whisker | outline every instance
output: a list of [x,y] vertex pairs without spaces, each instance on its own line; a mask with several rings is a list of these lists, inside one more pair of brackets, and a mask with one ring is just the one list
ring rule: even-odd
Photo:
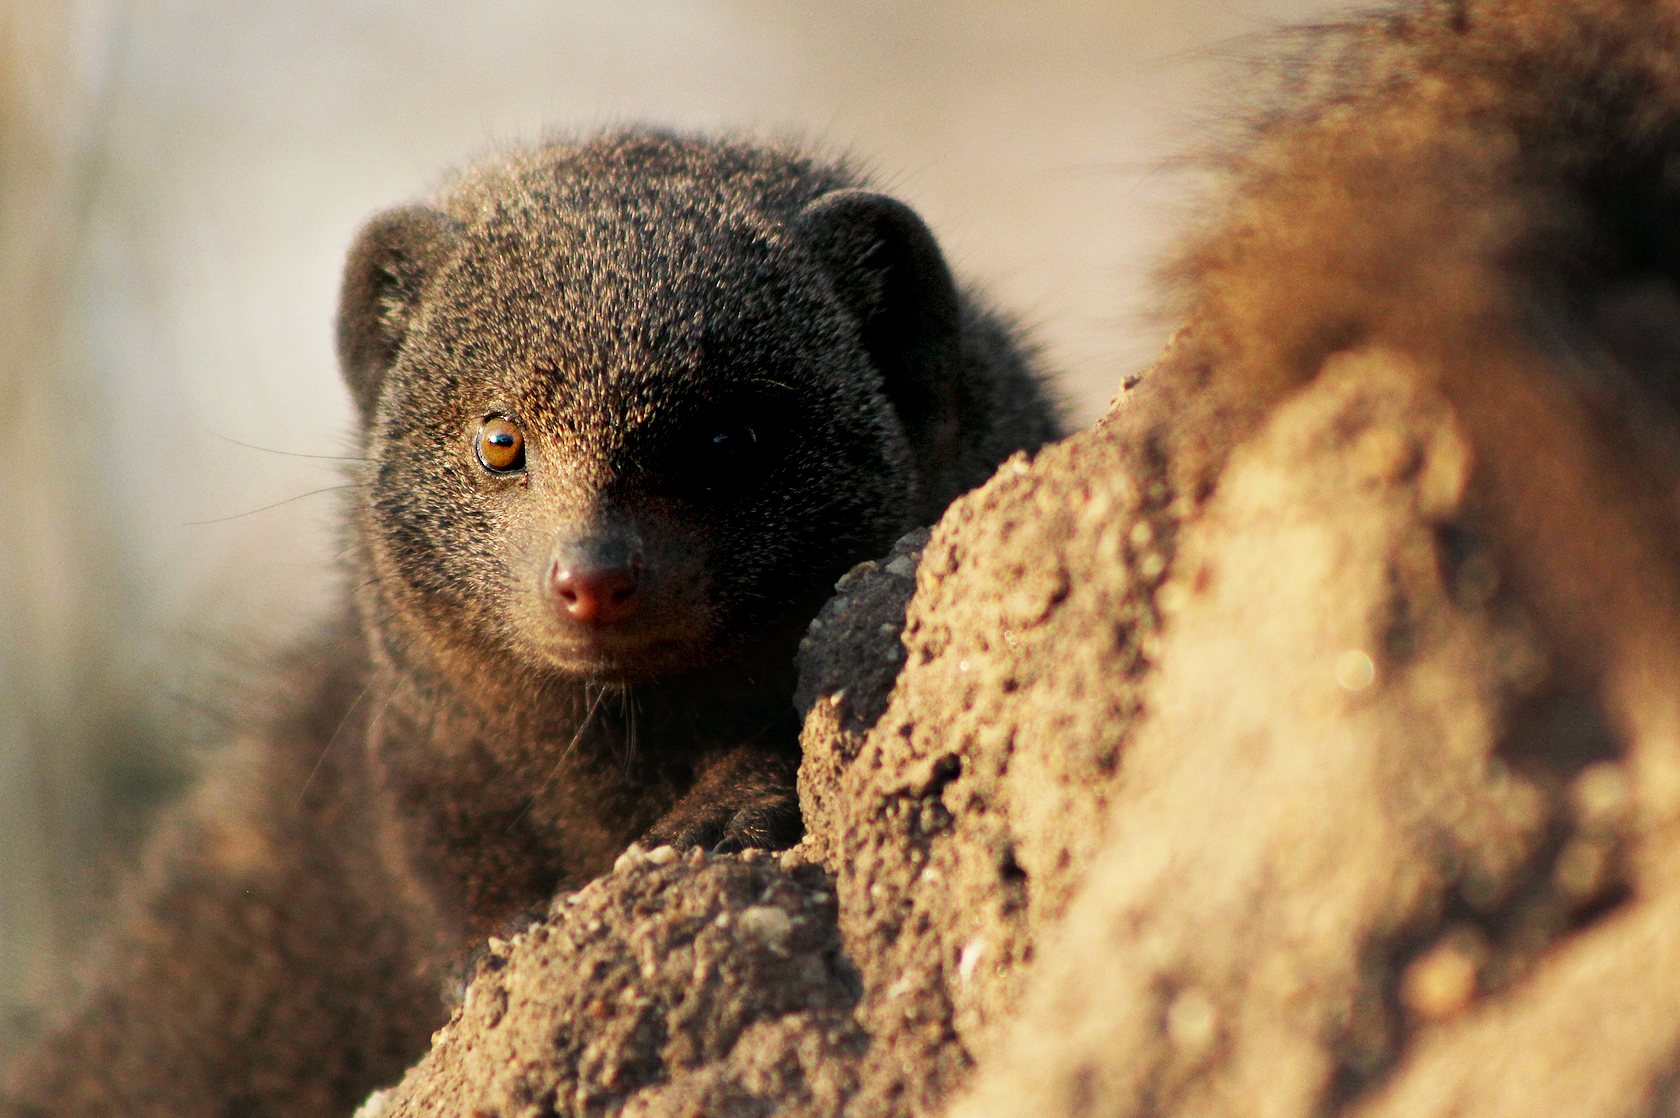
[[210,436],[240,447],[284,456],[331,461],[365,462],[370,459],[360,456],[343,456],[323,455],[286,451],[247,443],[213,431],[204,431]]
[[[584,717],[569,744],[560,754],[547,777],[535,788],[523,809],[508,825],[503,833],[508,833],[521,822],[534,806],[535,801],[554,779],[564,762],[574,750],[592,721],[606,693],[607,688],[603,687],[590,702]],[[584,691],[586,700],[588,700],[589,683],[585,680]]]
[[[332,748],[337,741],[356,710],[367,696],[371,687],[371,683],[364,686],[356,698],[348,707],[324,746],[301,788],[294,804],[294,810],[302,806],[306,794]],[[369,723],[370,726],[380,718],[392,700],[389,695],[378,716]]]
[[361,488],[360,483],[347,483],[322,488],[297,495],[265,506],[229,516],[205,520],[184,522],[182,526],[199,526],[220,523],[266,511],[312,496],[337,490]]

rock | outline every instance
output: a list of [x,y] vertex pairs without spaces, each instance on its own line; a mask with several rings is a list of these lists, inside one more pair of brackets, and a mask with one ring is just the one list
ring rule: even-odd
[[[1012,458],[987,485],[957,501],[924,545],[902,641],[908,658],[888,701],[877,677],[861,682],[832,668],[850,654],[869,664],[876,613],[857,618],[849,653],[834,647],[831,623],[802,657],[803,678],[823,681],[800,694],[808,705],[801,784],[809,847],[836,877],[845,947],[864,977],[864,994],[856,1013],[872,1039],[852,1114],[900,1114],[932,1111],[983,1056],[1020,991],[1039,936],[1057,920],[1100,838],[1107,796],[1139,706],[1139,688],[1157,626],[1150,578],[1141,572],[1151,556],[1169,555],[1177,529],[1164,488],[1144,467],[1122,423],[1079,434],[1033,459]],[[896,612],[893,561],[846,584],[852,611]],[[814,694],[846,683],[843,710],[812,701]]]
[[656,850],[556,903],[548,919],[524,931],[485,961],[453,1019],[435,1036],[433,1050],[396,1088],[368,1105],[386,1118],[475,1114],[830,1115],[855,1091],[855,1069],[867,1040],[851,1018],[859,981],[839,949],[833,887],[820,867],[806,863],[785,871],[777,861],[737,857],[665,858]]

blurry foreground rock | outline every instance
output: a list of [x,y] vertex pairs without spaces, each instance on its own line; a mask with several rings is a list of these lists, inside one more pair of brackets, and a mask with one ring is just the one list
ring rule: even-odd
[[1680,6],[1593,0],[1430,2],[1306,35],[1277,102],[1235,154],[1229,203],[1185,253],[1182,331],[1155,370],[1096,427],[1005,467],[932,529],[844,579],[802,648],[805,844],[787,855],[732,858],[637,852],[493,957],[427,1058],[370,1115],[910,1115],[1625,1116],[1680,1114],[1680,248],[1672,152],[1680,127]]

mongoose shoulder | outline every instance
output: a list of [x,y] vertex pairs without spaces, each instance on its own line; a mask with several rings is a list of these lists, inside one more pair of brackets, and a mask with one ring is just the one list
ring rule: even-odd
[[926,225],[847,168],[783,148],[626,130],[531,148],[464,171],[430,203],[385,212],[360,231],[346,266],[337,331],[344,375],[359,412],[363,448],[350,523],[354,608],[292,671],[299,698],[249,741],[239,793],[168,827],[91,1000],[12,1075],[12,1090],[44,1114],[340,1114],[419,1055],[442,1012],[441,978],[470,944],[605,869],[630,840],[730,848],[789,845],[800,836],[792,660],[799,637],[841,573],[939,512],[1013,452],[1058,436],[1058,409],[1010,327],[957,287]]

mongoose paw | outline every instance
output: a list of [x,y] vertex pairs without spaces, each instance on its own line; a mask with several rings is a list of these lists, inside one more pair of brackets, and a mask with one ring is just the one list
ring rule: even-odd
[[681,849],[698,846],[716,853],[731,853],[753,848],[777,850],[795,845],[803,836],[803,826],[796,795],[788,790],[746,804],[682,804],[663,819],[639,841],[645,850],[665,844]]
[[706,770],[684,797],[638,841],[645,849],[667,844],[681,849],[698,846],[721,854],[752,848],[776,850],[794,845],[804,836],[795,783],[796,764],[785,758],[742,750],[728,756]]

